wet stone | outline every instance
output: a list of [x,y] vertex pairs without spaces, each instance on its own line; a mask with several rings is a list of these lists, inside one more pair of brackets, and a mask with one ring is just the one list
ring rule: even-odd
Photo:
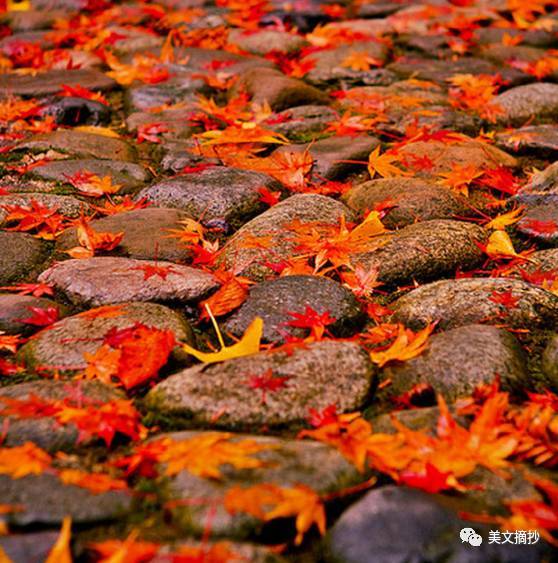
[[60,129],[50,133],[40,134],[17,145],[14,150],[32,151],[36,152],[47,151],[51,149],[85,158],[110,160],[133,161],[137,155],[135,149],[124,140],[100,135],[67,129]]
[[84,358],[84,353],[95,353],[101,345],[106,334],[113,328],[120,329],[131,327],[138,323],[165,330],[172,330],[177,340],[194,345],[194,339],[191,327],[180,314],[167,307],[153,303],[139,303],[135,302],[95,309],[59,321],[37,334],[17,352],[29,368],[61,369],[71,371],[84,369],[87,364]]
[[59,525],[65,516],[70,516],[75,524],[82,524],[107,521],[121,518],[131,509],[132,497],[127,491],[111,491],[98,494],[94,494],[86,489],[72,485],[65,485],[54,475],[44,473],[37,475],[28,475],[19,479],[12,479],[6,475],[0,475],[0,489],[2,493],[3,503],[21,505],[24,510],[10,513],[6,519],[8,523],[20,526],[25,526],[41,524]]
[[548,203],[543,205],[539,205],[528,209],[515,226],[518,232],[530,238],[546,244],[554,246],[558,244],[558,203]]
[[[333,136],[310,143],[298,145],[286,145],[276,149],[275,154],[294,154],[303,153],[308,150],[314,161],[311,172],[317,181],[324,180],[333,180],[342,178],[355,168],[362,167],[366,164],[369,155],[379,144],[379,140],[374,137],[366,135],[356,136]],[[362,165],[346,162],[347,160],[364,162]]]
[[[337,224],[341,216],[345,216],[349,220],[353,219],[351,211],[342,204],[331,198],[325,196],[312,194],[298,194],[290,197],[261,214],[244,225],[227,243],[223,248],[221,259],[226,268],[235,267],[236,271],[258,282],[275,272],[267,264],[291,259],[295,245],[290,234],[284,227],[295,220],[328,224]],[[242,245],[247,237],[251,239],[255,237],[267,241],[264,248],[247,248]]]
[[484,539],[482,545],[473,549],[460,539],[461,528],[471,527],[472,522],[460,519],[459,512],[443,495],[431,495],[421,490],[395,486],[386,486],[371,491],[345,511],[326,537],[327,549],[325,560],[332,563],[342,561],[346,563],[402,563],[408,561],[438,561],[447,560],[480,563],[487,561],[536,563],[540,560],[544,548],[541,544],[529,545],[500,545],[487,542],[489,526],[473,523],[473,527]]
[[0,284],[4,285],[8,285],[12,283],[24,281],[33,281],[39,272],[41,266],[47,258],[49,253],[48,246],[45,242],[25,233],[0,231],[0,280]]
[[290,336],[303,337],[307,336],[307,330],[289,326],[289,322],[296,318],[289,313],[304,314],[308,306],[321,315],[327,312],[335,322],[328,326],[328,331],[337,336],[349,336],[362,319],[362,313],[354,295],[340,284],[324,277],[295,275],[282,277],[275,280],[260,283],[251,288],[249,296],[245,302],[225,324],[225,330],[236,336],[242,335],[256,316],[264,320],[263,339],[270,341],[280,342]]
[[159,206],[181,209],[197,219],[208,221],[215,219],[223,219],[234,227],[240,226],[247,220],[265,209],[259,190],[264,186],[275,192],[282,187],[274,178],[262,173],[219,166],[212,166],[200,172],[185,174],[159,182],[142,190],[137,194],[137,199],[145,199]]
[[525,126],[515,130],[501,132],[496,134],[496,141],[499,147],[508,151],[520,153],[533,153],[539,156],[554,157],[558,152],[558,126],[550,124],[544,125]]
[[308,81],[313,84],[322,85],[341,80],[351,83],[358,83],[361,78],[365,77],[370,71],[356,70],[351,68],[350,58],[354,56],[362,56],[369,57],[374,66],[373,61],[377,61],[377,65],[382,64],[387,56],[387,50],[386,45],[378,41],[356,41],[348,45],[344,45],[331,49],[327,49],[310,54],[300,60],[302,64],[312,61],[314,65],[304,77]]
[[436,334],[429,338],[427,350],[419,356],[402,363],[397,363],[383,368],[382,378],[389,379],[392,383],[378,394],[381,401],[408,392],[415,384],[430,384],[436,394],[441,393],[447,401],[452,402],[461,397],[470,396],[477,385],[493,383],[495,376],[499,377],[503,389],[515,391],[532,388],[527,372],[524,355],[516,338],[506,330],[486,325],[467,325]]
[[[88,445],[94,442],[96,438],[88,439],[80,438],[78,428],[73,424],[59,424],[53,417],[20,418],[11,416],[0,416],[0,423],[6,428],[5,439],[3,445],[9,447],[20,446],[29,441],[49,452],[55,452],[61,450],[68,451],[75,447],[79,441],[80,445]],[[44,380],[23,383],[0,388],[0,412],[4,406],[3,398],[24,401],[34,397],[49,401],[56,401],[71,397],[82,398],[85,404],[100,404],[115,400],[122,399],[123,395],[113,387],[105,385],[97,381],[60,381]]]
[[555,117],[558,113],[558,85],[545,82],[540,82],[512,88],[500,94],[493,99],[493,104],[500,108],[503,113],[497,117],[499,121],[510,125],[521,125],[525,122],[531,119],[550,118]]
[[151,173],[145,168],[138,164],[116,160],[98,160],[94,158],[85,158],[76,160],[72,159],[49,162],[43,165],[35,167],[30,173],[36,177],[48,180],[52,180],[65,183],[69,183],[69,179],[80,172],[90,172],[100,177],[110,176],[112,184],[121,186],[119,193],[128,193],[142,186],[152,178]]
[[[262,467],[251,469],[236,469],[230,465],[224,465],[219,468],[224,478],[220,480],[206,479],[196,476],[185,470],[171,477],[163,492],[165,500],[192,498],[203,498],[208,504],[184,504],[173,509],[173,521],[183,532],[201,535],[206,526],[207,518],[211,513],[212,531],[213,537],[223,536],[234,539],[243,539],[252,535],[262,528],[262,522],[249,515],[240,513],[233,516],[226,511],[223,505],[223,499],[227,490],[234,486],[246,487],[260,483],[268,483],[286,487],[299,484],[309,486],[319,494],[335,491],[362,481],[363,476],[339,453],[333,448],[317,442],[296,440],[287,440],[270,437],[237,434],[233,440],[249,439],[269,448],[252,455],[266,464]],[[203,436],[204,432],[181,432],[161,436],[167,436],[176,441],[187,440],[197,436]]]
[[230,95],[234,95],[243,89],[250,95],[253,102],[260,103],[267,102],[274,111],[280,111],[295,106],[312,104],[317,105],[328,105],[330,101],[329,97],[323,92],[298,79],[286,76],[276,70],[265,68],[254,68],[242,74],[232,91]]
[[378,273],[378,280],[388,284],[403,284],[416,280],[429,280],[452,275],[459,269],[467,270],[479,265],[483,259],[483,253],[477,244],[485,242],[486,232],[480,227],[470,223],[448,220],[433,220],[412,224],[383,238],[387,243],[370,252],[352,255],[353,265],[359,265],[368,270],[375,269]]
[[0,199],[0,226],[8,215],[7,207],[16,206],[26,208],[30,208],[34,202],[42,206],[55,210],[57,213],[69,218],[76,218],[82,213],[87,214],[90,210],[89,204],[72,197],[53,194],[31,193],[33,192],[2,196]]
[[60,317],[64,316],[67,312],[67,307],[61,305],[50,299],[44,298],[38,298],[31,295],[22,295],[11,293],[0,293],[0,330],[8,334],[19,334],[28,335],[33,332],[36,331],[37,327],[23,322],[23,320],[33,316],[33,308],[45,310],[51,308],[56,308]]
[[[517,279],[493,278],[444,280],[424,285],[400,298],[390,306],[394,310],[393,321],[402,323],[415,330],[424,327],[431,322],[438,321],[437,327],[443,330],[475,323],[502,325],[513,328],[533,329],[537,328],[552,329],[558,325],[558,297],[548,291]],[[498,298],[503,294],[518,300],[515,307],[508,307],[498,302]]]
[[52,286],[74,304],[81,306],[97,306],[134,301],[157,301],[161,302],[172,301],[187,303],[201,299],[217,288],[219,284],[212,275],[201,270],[168,262],[140,260],[120,257],[95,257],[86,259],[73,259],[57,263],[39,276],[39,280]]
[[61,84],[65,84],[72,87],[81,86],[87,89],[105,91],[114,89],[117,86],[115,81],[101,72],[96,70],[84,69],[70,70],[65,69],[61,70],[53,70],[35,75],[0,74],[0,97],[4,94],[35,97],[57,94],[61,89]]
[[[291,352],[265,352],[212,365],[197,365],[171,376],[156,386],[149,394],[146,400],[149,407],[161,413],[182,416],[191,424],[240,430],[249,429],[258,430],[262,425],[275,427],[304,424],[310,409],[321,411],[329,405],[336,404],[338,412],[351,412],[360,408],[371,399],[375,383],[375,371],[367,353],[354,342],[322,341],[295,349]],[[276,378],[281,382],[279,389],[262,394],[262,389],[251,387],[251,381],[256,381],[258,377]]]
[[[89,225],[97,232],[124,233],[122,241],[113,252],[126,257],[138,259],[182,262],[190,259],[191,253],[187,245],[180,242],[178,238],[172,237],[172,230],[179,230],[184,226],[180,223],[190,217],[188,214],[176,209],[149,207],[92,220]],[[66,230],[58,237],[56,247],[57,252],[56,258],[61,260],[70,258],[64,251],[79,245],[76,229],[71,228]]]
[[465,216],[467,212],[467,207],[452,191],[435,183],[413,178],[387,178],[373,180],[354,186],[343,198],[348,207],[359,213],[363,213],[385,202],[391,202],[394,206],[382,219],[383,224],[390,229],[403,227],[419,221],[426,221],[434,219],[449,219],[455,216]]

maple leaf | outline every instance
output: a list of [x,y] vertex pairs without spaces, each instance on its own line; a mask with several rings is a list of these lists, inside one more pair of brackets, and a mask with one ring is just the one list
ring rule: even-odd
[[293,318],[293,319],[286,322],[287,325],[293,327],[310,329],[309,339],[312,341],[318,341],[322,339],[324,334],[326,331],[326,327],[336,322],[335,318],[330,317],[329,312],[325,311],[324,313],[320,314],[311,307],[306,305],[304,313],[290,312],[286,313]]
[[49,326],[59,320],[60,316],[58,307],[54,306],[44,308],[38,307],[28,306],[25,308],[33,314],[29,317],[15,320],[18,322],[35,326],[42,327]]
[[397,155],[393,153],[387,152],[380,156],[380,148],[379,146],[369,154],[368,168],[371,178],[375,178],[376,173],[385,178],[409,175],[408,174],[391,163],[399,161]]
[[259,200],[265,204],[271,207],[280,202],[281,192],[277,191],[271,191],[266,187],[262,187],[257,190],[260,195]]
[[467,165],[453,164],[451,170],[446,172],[442,172],[438,175],[443,179],[439,181],[439,183],[465,196],[468,196],[468,188],[475,180],[483,176],[484,172],[480,170],[474,165]]
[[486,224],[486,228],[498,230],[504,230],[506,227],[516,223],[516,222],[520,220],[522,214],[525,208],[521,206],[516,209],[506,213],[499,215],[490,221]]
[[94,256],[96,251],[100,250],[104,251],[108,251],[112,250],[118,246],[124,237],[124,232],[113,233],[105,232],[98,232],[89,224],[89,220],[82,216],[80,219],[76,221],[77,235],[80,246],[64,251],[73,258],[79,259],[90,258]]
[[342,61],[341,66],[348,68],[354,71],[369,71],[372,66],[377,67],[382,66],[382,60],[369,55],[366,51],[351,51],[347,57]]
[[86,379],[97,379],[108,385],[112,384],[113,378],[117,376],[119,369],[119,365],[121,354],[121,350],[112,350],[109,346],[103,345],[97,349],[94,353],[84,352],[84,359],[87,365],[84,371],[84,375]]
[[326,517],[323,502],[317,493],[305,485],[297,485],[293,487],[280,487],[276,485],[265,483],[246,488],[238,486],[233,487],[227,491],[224,501],[225,507],[232,515],[243,511],[267,522],[279,518],[294,517],[297,534],[294,545],[300,545],[306,532],[315,524],[319,531],[324,536],[326,527]]
[[65,97],[75,97],[93,100],[108,106],[108,100],[100,93],[92,91],[79,85],[70,86],[72,85],[61,84],[61,88],[62,90],[60,94]]
[[451,478],[452,472],[441,472],[436,466],[428,461],[421,472],[417,473],[409,471],[402,471],[399,475],[398,482],[403,485],[421,489],[431,494],[453,489],[455,484]]
[[6,474],[14,479],[18,479],[27,475],[34,474],[40,474],[50,467],[52,459],[51,456],[31,442],[26,442],[21,446],[11,447],[0,447],[0,474]]
[[554,235],[558,230],[558,224],[554,221],[550,220],[546,221],[537,220],[533,219],[528,219],[523,221],[522,226],[527,230],[532,232],[537,235]]
[[66,226],[64,217],[57,213],[57,208],[49,208],[32,199],[27,206],[2,206],[8,213],[3,222],[9,224],[17,221],[17,225],[4,228],[7,230],[28,232],[32,230],[36,232],[35,236],[47,240],[53,240]]
[[65,516],[62,523],[62,527],[59,535],[55,543],[51,549],[44,563],[72,563],[72,558],[70,546],[71,528],[71,516]]
[[142,125],[138,126],[137,131],[137,142],[141,143],[144,141],[148,141],[156,144],[160,144],[161,140],[158,135],[162,133],[169,132],[169,127],[162,123],[149,123]]
[[217,324],[209,308],[205,307],[213,323],[221,347],[221,351],[208,353],[199,351],[186,344],[181,347],[188,353],[204,363],[214,363],[258,353],[260,349],[260,344],[263,332],[263,321],[260,317],[256,317],[247,328],[244,334],[240,340],[231,346],[225,346],[224,342]]
[[507,309],[513,309],[518,307],[518,304],[522,297],[513,296],[513,290],[502,291],[498,291],[494,290],[488,299],[493,302],[501,305]]
[[428,325],[428,326],[416,333],[399,324],[396,338],[387,349],[378,352],[374,351],[370,352],[370,356],[373,362],[382,367],[392,361],[406,361],[419,355],[425,350],[428,345],[427,341],[435,326],[435,322]]
[[179,441],[169,441],[166,445],[165,451],[159,456],[159,462],[166,464],[165,472],[166,476],[173,476],[184,470],[199,477],[221,479],[220,465],[230,465],[238,469],[252,469],[264,466],[264,461],[252,456],[262,451],[269,450],[271,446],[260,444],[252,439],[243,439],[232,441],[234,435],[230,433],[214,432],[207,432],[187,439]]
[[136,201],[132,200],[129,196],[124,196],[117,204],[109,200],[103,202],[103,206],[91,205],[92,209],[104,215],[112,215],[145,208],[150,206],[152,203],[144,198]]
[[[136,540],[138,533],[135,529],[124,541],[118,540],[107,540],[100,542],[95,542],[88,545],[94,552],[100,556],[99,563],[147,563],[155,558],[160,549],[160,545],[150,542]],[[166,554],[170,557],[175,558],[170,554]],[[179,558],[176,563],[181,563]],[[191,560],[196,562],[196,559]]]
[[177,270],[174,270],[172,265],[162,266],[155,264],[145,264],[132,268],[132,270],[139,270],[144,272],[144,280],[147,280],[154,276],[158,276],[165,281],[169,274],[178,274]]
[[246,299],[248,295],[248,286],[254,283],[246,278],[236,276],[227,272],[223,274],[217,272],[217,278],[222,284],[218,291],[214,293],[208,298],[199,303],[201,311],[200,319],[203,320],[209,319],[208,308],[215,317],[222,316],[238,308]]
[[105,61],[112,71],[105,73],[123,86],[130,86],[134,81],[139,80],[148,84],[156,84],[168,80],[171,76],[169,70],[161,64],[161,63],[156,57],[137,54],[133,57],[132,65],[122,63],[117,59],[115,55],[105,50],[102,54]]
[[285,144],[289,144],[289,140],[281,134],[264,128],[253,122],[245,122],[238,124],[233,124],[222,130],[216,130],[208,131],[196,135],[196,137],[201,139],[205,145],[239,144],[246,143]]
[[44,283],[21,283],[11,286],[4,286],[0,287],[0,290],[5,291],[15,292],[21,295],[31,295],[38,298],[46,295],[50,296],[54,295],[54,288]]
[[262,405],[266,405],[267,393],[269,392],[273,393],[287,386],[287,381],[291,378],[288,376],[273,376],[273,370],[270,368],[261,375],[254,375],[250,377],[246,383],[247,386],[254,390],[261,389],[261,401]]
[[477,243],[482,250],[491,258],[495,260],[502,259],[508,259],[517,258],[527,260],[529,259],[524,254],[516,252],[513,246],[513,244],[508,234],[503,230],[495,230],[490,236],[486,245],[482,245]]
[[58,472],[58,477],[63,483],[77,486],[86,489],[95,494],[100,494],[108,491],[117,490],[127,490],[127,485],[126,481],[119,479],[113,479],[110,475],[101,473],[90,473],[76,469],[65,469]]
[[7,350],[7,351],[15,354],[18,345],[22,343],[21,337],[17,335],[6,335],[4,331],[0,331],[0,350]]
[[101,197],[108,194],[115,194],[121,189],[122,185],[118,184],[113,184],[111,176],[107,175],[102,177],[88,171],[82,171],[71,176],[67,176],[67,180],[82,194],[91,197]]

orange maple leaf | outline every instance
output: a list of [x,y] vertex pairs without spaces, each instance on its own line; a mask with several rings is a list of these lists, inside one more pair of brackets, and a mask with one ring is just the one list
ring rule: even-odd
[[40,448],[31,442],[27,442],[21,446],[11,447],[0,447],[0,474],[6,474],[15,479],[16,479],[32,474],[40,474],[50,467],[52,459],[50,455]]
[[385,178],[410,175],[409,174],[391,163],[399,161],[397,155],[393,153],[387,152],[380,156],[380,147],[378,146],[369,156],[368,170],[372,179],[377,174]]
[[405,361],[420,355],[426,348],[428,344],[428,339],[435,327],[434,323],[415,333],[399,323],[397,336],[387,349],[380,351],[374,351],[370,352],[370,357],[374,363],[381,367],[392,361]]
[[65,469],[58,472],[59,479],[65,484],[69,484],[88,489],[90,491],[95,494],[99,494],[113,490],[127,490],[127,485],[126,481],[119,479],[115,479],[108,474],[98,473],[90,473],[76,469]]

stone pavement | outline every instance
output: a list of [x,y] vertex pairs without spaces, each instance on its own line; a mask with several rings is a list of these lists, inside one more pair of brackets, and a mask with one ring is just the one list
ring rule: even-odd
[[[355,563],[551,561],[558,528],[558,395],[558,137],[558,1],[503,0],[299,0],[125,0],[11,0],[0,4],[0,531],[0,561],[65,563],[69,560],[119,562],[304,562]],[[483,544],[460,538],[461,528],[474,528]]]

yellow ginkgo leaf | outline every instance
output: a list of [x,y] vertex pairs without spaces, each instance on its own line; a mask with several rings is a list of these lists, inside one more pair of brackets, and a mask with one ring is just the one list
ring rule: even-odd
[[71,517],[66,516],[63,521],[60,533],[56,542],[49,553],[45,563],[72,563],[72,558],[70,548],[69,546],[71,533]]
[[114,138],[120,138],[120,135],[111,129],[105,127],[95,126],[78,126],[73,129],[77,131],[99,135]]
[[231,346],[225,346],[222,336],[210,308],[206,306],[208,313],[214,325],[215,330],[221,346],[221,351],[208,353],[199,351],[185,344],[183,345],[183,349],[189,354],[193,356],[202,362],[209,364],[258,353],[260,349],[260,344],[263,332],[263,321],[260,317],[256,317],[248,327],[240,340]]

